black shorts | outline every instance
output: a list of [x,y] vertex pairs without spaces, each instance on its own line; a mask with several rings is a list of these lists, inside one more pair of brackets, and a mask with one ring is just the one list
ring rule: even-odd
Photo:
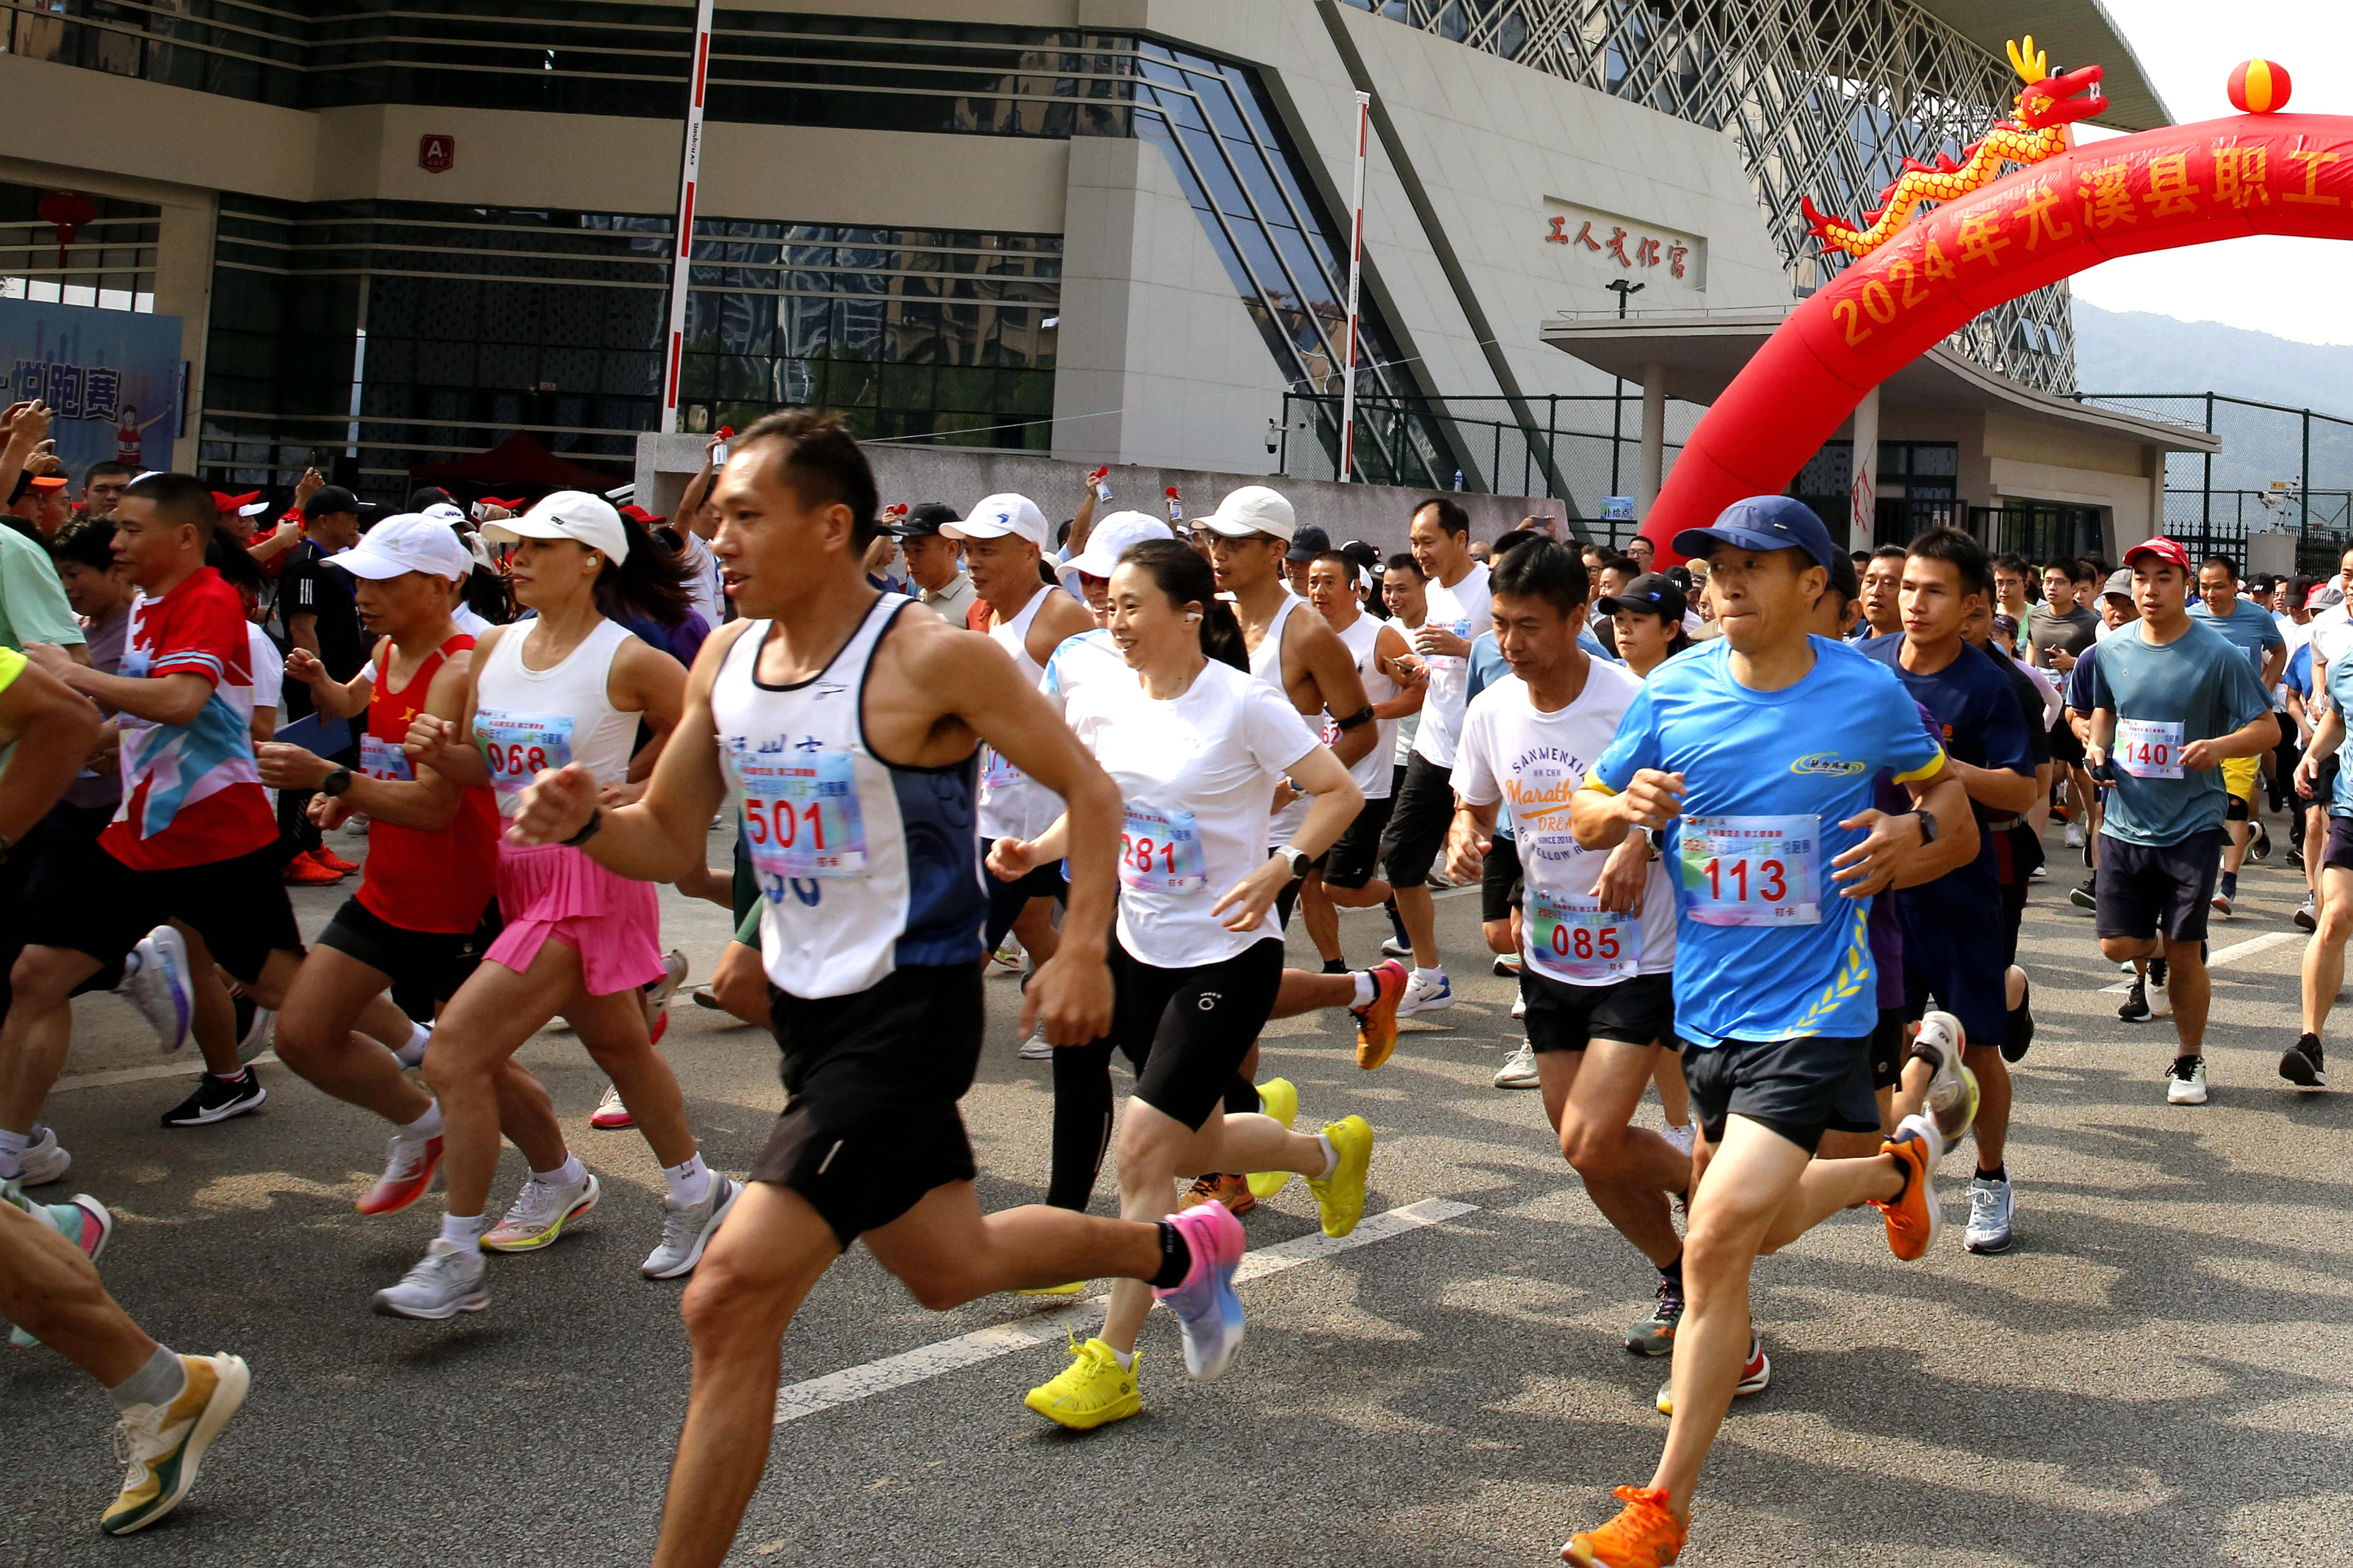
[[2322,863],[2323,867],[2353,871],[2353,817],[2331,815],[2328,818],[2327,835]]
[[2210,902],[2214,890],[2225,830],[2217,826],[2196,832],[2173,846],[2153,847],[2127,843],[2104,832],[2101,837],[2096,892],[2095,934],[2102,938],[2147,939],[2161,934],[2169,942],[2202,942],[2207,936]]
[[2082,766],[2085,759],[2083,743],[2063,711],[2050,730],[2050,750],[2052,762],[2063,768]]
[[1937,1006],[1959,1018],[1971,1046],[2001,1044],[2007,1036],[2006,969],[1998,931],[1985,927],[1981,917],[1968,918],[1899,895],[1899,915],[1904,936],[1904,970],[1907,1017],[1917,1020],[1925,1012],[1932,994]]
[[1269,937],[1224,962],[1187,968],[1163,968],[1145,963],[1114,939],[1107,955],[1116,994],[1113,1034],[1087,1049],[1107,1053],[1114,1044],[1136,1068],[1134,1097],[1196,1131],[1222,1106],[1256,1104],[1254,1090],[1245,1096],[1238,1070],[1269,1017],[1281,983],[1284,954],[1282,942]]
[[1685,1042],[1682,1059],[1694,1112],[1711,1144],[1721,1143],[1727,1117],[1736,1114],[1757,1122],[1812,1153],[1827,1130],[1875,1134],[1880,1129],[1871,1064],[1871,1037],[1802,1037],[1770,1042],[1729,1041],[1710,1049]]
[[2307,807],[2317,806],[2327,811],[2332,804],[2339,769],[2339,758],[2333,753],[2319,763],[2316,771],[2316,783],[2313,795],[2301,803]]
[[788,1098],[770,1136],[750,1167],[750,1179],[785,1186],[810,1203],[846,1247],[860,1235],[896,1221],[937,1186],[973,1180],[977,1169],[956,1103],[973,1082],[986,1026],[980,965],[959,963],[899,968],[863,992],[825,999],[800,999],[770,984],[770,1018],[782,1054],[780,1075]]
[[[989,902],[985,931],[984,953],[995,953],[1024,908],[1032,899],[1050,898],[1066,904],[1068,889],[1060,860],[1037,867],[1013,882],[1004,882],[984,868],[980,874],[987,884]],[[982,839],[978,846],[984,862],[994,839]]]
[[335,950],[384,974],[414,1001],[447,1003],[480,964],[481,956],[502,929],[499,905],[491,899],[474,931],[454,933],[417,931],[395,926],[367,908],[355,897],[346,900],[316,940],[316,945]]
[[74,950],[108,963],[117,961],[154,926],[174,918],[198,932],[218,967],[243,983],[254,982],[273,951],[289,951],[299,957],[304,950],[281,873],[286,856],[277,841],[236,858],[192,867],[135,871],[101,848],[80,880],[55,890],[37,933],[38,944]]
[[1393,796],[1366,800],[1362,808],[1322,858],[1322,879],[1327,886],[1352,889],[1362,889],[1373,879],[1377,870],[1383,837],[1391,815]]
[[1394,797],[1391,815],[1381,838],[1380,856],[1392,888],[1426,887],[1430,868],[1443,847],[1456,809],[1450,768],[1440,767],[1418,753],[1411,758]]
[[1674,1036],[1672,973],[1640,974],[1614,983],[1588,986],[1561,982],[1524,964],[1520,975],[1520,992],[1526,1004],[1526,1037],[1534,1051],[1583,1051],[1593,1037],[1641,1046],[1670,1041]]
[[1515,838],[1499,834],[1491,838],[1491,848],[1483,862],[1481,889],[1482,922],[1507,921],[1521,903],[1524,886],[1521,863]]
[[1900,1007],[1880,1009],[1878,1023],[1870,1039],[1872,1081],[1874,1091],[1894,1088],[1898,1085],[1906,1057],[1907,1010]]

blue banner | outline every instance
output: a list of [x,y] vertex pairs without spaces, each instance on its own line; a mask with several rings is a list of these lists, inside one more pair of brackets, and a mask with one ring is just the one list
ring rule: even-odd
[[38,397],[51,411],[50,433],[75,491],[79,495],[88,468],[100,460],[121,459],[138,470],[170,468],[180,421],[182,318],[12,299],[0,299],[0,366],[7,370],[6,403]]

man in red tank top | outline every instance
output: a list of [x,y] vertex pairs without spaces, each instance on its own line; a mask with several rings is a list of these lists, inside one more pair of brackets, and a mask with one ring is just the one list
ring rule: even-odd
[[[276,1029],[280,1059],[324,1091],[379,1114],[394,1125],[385,1173],[356,1205],[363,1214],[395,1213],[426,1192],[441,1155],[440,1107],[402,1072],[422,1060],[429,1036],[386,993],[396,980],[415,987],[437,1012],[472,970],[499,927],[493,896],[499,822],[491,790],[463,787],[409,760],[401,744],[419,713],[459,718],[473,639],[450,620],[451,586],[471,570],[469,555],[447,524],[420,515],[386,518],[332,563],[354,576],[358,616],[377,639],[371,658],[349,682],[336,681],[316,658],[298,648],[289,659],[288,678],[306,682],[321,714],[367,718],[359,769],[347,768],[299,746],[272,743],[259,748],[262,778],[276,788],[317,790],[312,811],[323,827],[362,811],[372,820],[361,886],[316,940],[289,991]],[[503,1131],[546,1168],[564,1161],[565,1146],[544,1089],[524,1070],[509,1062],[499,1084]]]

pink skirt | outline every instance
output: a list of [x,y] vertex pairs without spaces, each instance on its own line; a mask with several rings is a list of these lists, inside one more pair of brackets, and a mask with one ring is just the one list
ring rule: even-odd
[[508,842],[502,833],[498,844],[497,892],[504,927],[484,957],[519,973],[527,971],[550,938],[575,951],[581,962],[585,988],[592,995],[608,994],[656,982],[666,973],[659,945],[659,903],[655,884],[622,877],[595,863],[581,849],[556,845],[523,847]]

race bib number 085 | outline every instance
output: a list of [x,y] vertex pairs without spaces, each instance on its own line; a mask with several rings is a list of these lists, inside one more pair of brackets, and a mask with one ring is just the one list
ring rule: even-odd
[[1808,816],[1693,816],[1683,818],[1680,840],[1681,892],[1684,911],[1698,923],[1723,926],[1773,926],[1819,923],[1820,817]]
[[1531,929],[1529,958],[1539,970],[1573,984],[1599,984],[1632,977],[1640,969],[1641,927],[1635,917],[1600,910],[1598,899],[1590,895],[1556,897],[1532,887],[1527,893]]

